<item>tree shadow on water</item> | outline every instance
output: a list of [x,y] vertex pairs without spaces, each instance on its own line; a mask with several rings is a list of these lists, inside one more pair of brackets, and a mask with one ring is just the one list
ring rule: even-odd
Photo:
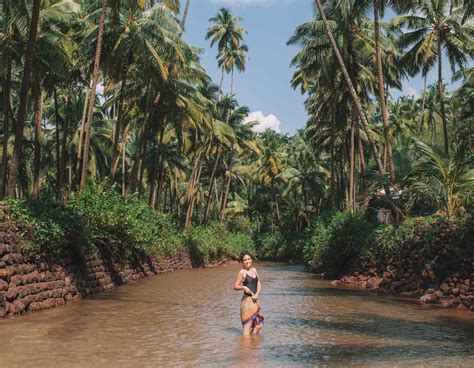
[[285,365],[296,364],[311,364],[311,366],[324,366],[336,364],[341,366],[360,365],[364,366],[382,362],[388,366],[412,366],[414,360],[417,360],[416,364],[429,360],[438,364],[443,362],[444,359],[455,358],[463,359],[466,363],[471,360],[472,355],[467,352],[461,353],[454,350],[442,350],[435,346],[411,344],[403,346],[384,346],[369,344],[363,344],[356,342],[353,344],[347,343],[335,345],[301,344],[284,344],[273,346],[265,352],[265,361],[274,361]]
[[345,332],[360,335],[359,340],[365,337],[376,337],[409,342],[416,341],[431,342],[442,346],[450,345],[454,348],[460,349],[464,346],[474,350],[474,330],[467,325],[463,327],[459,325],[448,324],[442,320],[426,322],[415,321],[371,314],[348,314],[343,320],[331,319],[333,320],[320,319],[285,318],[278,322],[283,325],[296,326],[302,326],[320,329],[332,330],[336,332]]

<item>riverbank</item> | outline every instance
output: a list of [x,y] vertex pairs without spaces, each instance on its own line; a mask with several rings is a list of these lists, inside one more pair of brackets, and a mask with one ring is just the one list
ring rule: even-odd
[[[397,295],[416,299],[423,304],[431,304],[449,308],[455,308],[462,311],[474,311],[474,249],[472,236],[463,236],[469,234],[471,230],[443,219],[426,222],[424,218],[419,218],[411,226],[412,231],[409,239],[398,239],[401,243],[397,245],[397,252],[389,254],[380,247],[372,251],[369,256],[363,257],[350,272],[341,278],[333,281],[332,285],[336,286],[343,285],[381,293]],[[471,226],[468,221],[464,226]],[[393,240],[397,241],[395,234]]]
[[[114,219],[114,223],[100,211],[95,211],[91,201],[84,201],[93,215],[82,212],[80,216],[75,216],[76,222],[71,221],[70,207],[58,206],[49,211],[46,205],[35,212],[36,208],[26,207],[27,203],[21,203],[23,207],[13,206],[16,212],[12,214],[10,206],[0,206],[0,318],[57,307],[97,293],[112,289],[117,286],[131,283],[138,279],[183,269],[207,267],[236,259],[239,249],[234,245],[219,239],[230,234],[223,228],[194,228],[184,233],[172,232],[172,226],[153,212],[138,203],[134,203],[119,214],[109,207],[109,215]],[[134,215],[135,224],[130,219]]]

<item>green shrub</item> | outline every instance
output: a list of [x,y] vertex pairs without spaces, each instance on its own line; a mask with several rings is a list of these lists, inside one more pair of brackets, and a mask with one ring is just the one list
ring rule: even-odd
[[47,196],[43,196],[39,202],[26,199],[9,199],[6,204],[10,210],[15,229],[20,235],[20,248],[25,252],[29,252],[58,254],[62,252],[70,245],[80,245],[88,249],[94,249],[94,244],[90,233],[88,227],[84,224],[83,219],[74,209],[57,202],[54,198]]
[[121,254],[128,254],[132,252],[151,252],[170,251],[178,246],[181,241],[173,226],[167,217],[141,202],[134,196],[122,196],[114,192],[95,193],[92,189],[88,189],[84,193],[70,198],[69,205],[82,216],[92,236],[94,243],[115,251]]
[[285,258],[286,248],[286,244],[285,240],[279,232],[274,232],[272,233],[266,233],[260,234],[257,238],[257,256],[261,258],[276,260]]
[[202,266],[208,261],[219,258],[223,256],[230,256],[236,259],[242,250],[247,250],[254,253],[255,248],[253,240],[250,235],[239,232],[231,232],[227,227],[225,223],[215,222],[207,226],[196,226],[185,230],[184,235],[185,242],[191,254],[193,261],[196,266]]
[[329,275],[334,276],[339,276],[348,270],[358,259],[360,255],[367,247],[369,243],[369,239],[374,226],[365,219],[362,214],[353,214],[342,212],[335,214],[332,218],[322,217],[313,222],[312,226],[308,231],[308,238],[304,250],[304,258],[313,270],[320,272],[325,272]]

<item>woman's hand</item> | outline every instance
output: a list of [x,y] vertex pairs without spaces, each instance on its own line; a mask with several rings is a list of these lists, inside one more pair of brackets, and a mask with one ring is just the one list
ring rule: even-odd
[[257,301],[259,297],[258,294],[253,294],[251,297],[254,302],[256,302]]

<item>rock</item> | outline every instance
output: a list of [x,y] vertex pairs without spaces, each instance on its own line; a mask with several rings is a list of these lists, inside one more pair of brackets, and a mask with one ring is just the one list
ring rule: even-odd
[[4,294],[6,299],[10,301],[12,301],[18,296],[18,292],[19,292],[18,288],[9,288],[7,292]]
[[367,287],[372,288],[379,288],[384,279],[380,277],[374,277],[376,276],[368,278],[368,282]]
[[337,286],[341,285],[342,281],[340,280],[334,280],[329,283],[333,286]]
[[420,298],[420,302],[425,303],[434,303],[438,299],[436,295],[434,294],[426,294],[421,297]]
[[15,313],[22,313],[26,308],[26,304],[22,301],[17,299],[17,300],[14,301],[13,304],[15,308]]
[[451,291],[454,296],[456,296],[460,295],[460,290],[457,288],[453,288]]
[[441,298],[444,294],[441,290],[437,290],[436,292],[435,290],[434,296],[435,294],[437,298]]
[[28,308],[28,311],[36,312],[41,310],[42,308],[43,310],[42,303],[40,302],[34,302],[30,304]]
[[440,290],[445,294],[449,294],[451,291],[451,289],[447,283],[442,283],[440,286]]
[[7,279],[9,275],[9,273],[7,269],[0,269],[0,279]]
[[5,281],[1,279],[0,280],[0,292],[2,291],[6,291],[8,288],[8,283]]

